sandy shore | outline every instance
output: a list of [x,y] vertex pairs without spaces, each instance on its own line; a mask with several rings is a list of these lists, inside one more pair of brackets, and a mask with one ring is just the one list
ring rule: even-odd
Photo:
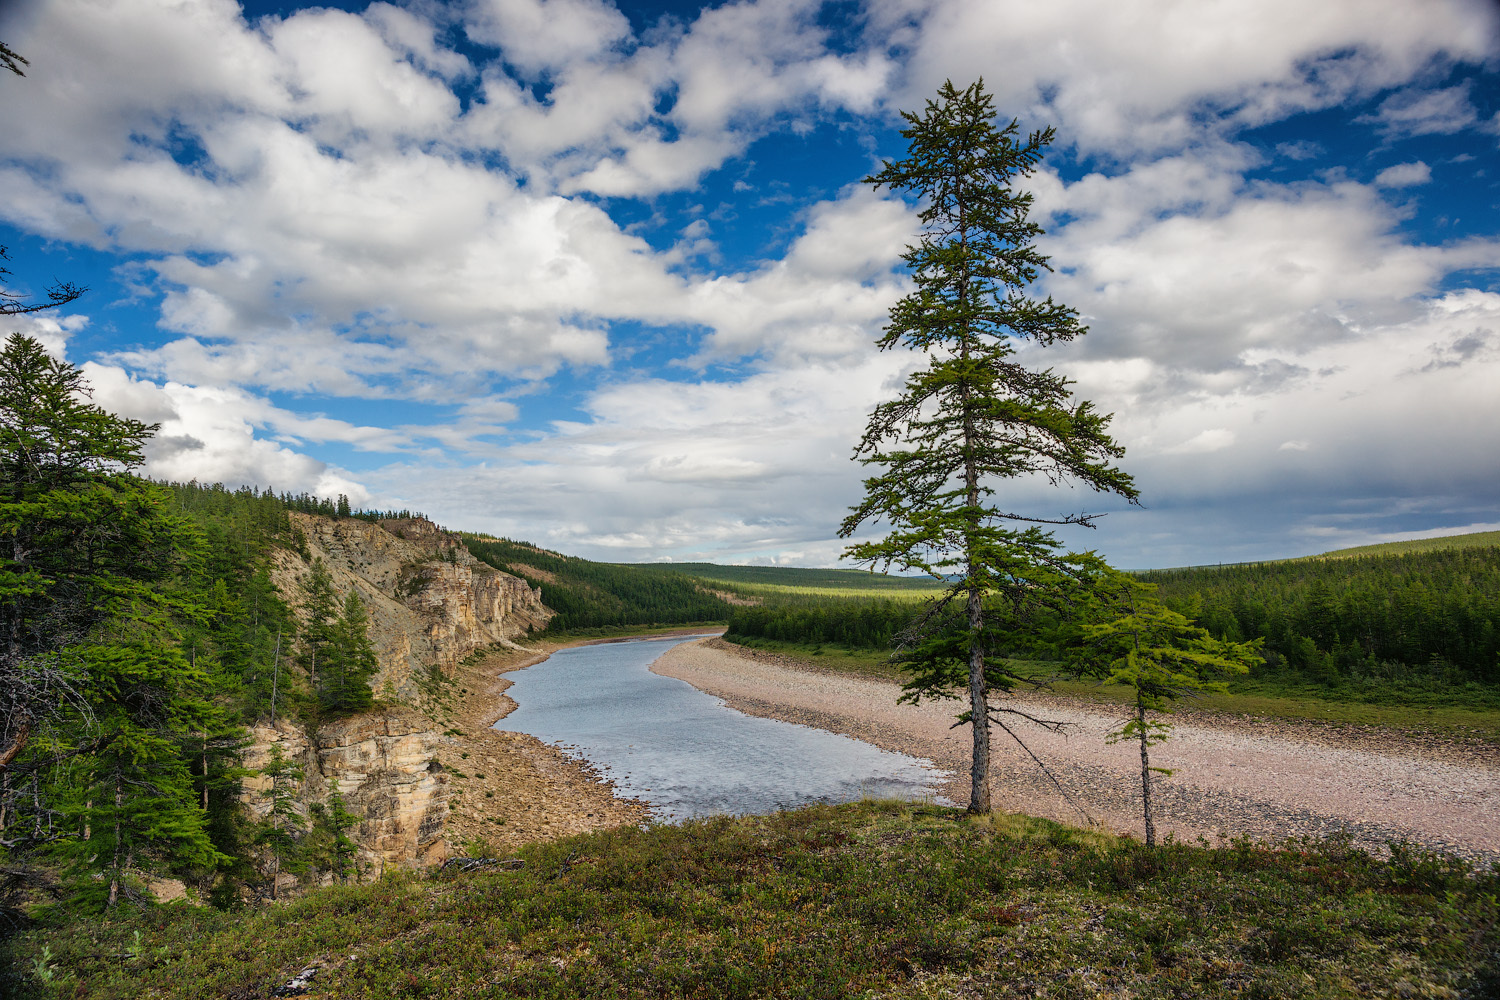
[[[1412,738],[1394,731],[1193,715],[1179,717],[1171,741],[1152,749],[1152,764],[1177,770],[1155,782],[1158,830],[1185,839],[1243,835],[1268,840],[1345,831],[1361,845],[1373,849],[1395,840],[1408,840],[1478,860],[1500,861],[1500,756],[1492,747]],[[928,760],[953,773],[941,793],[956,802],[968,802],[969,729],[951,729],[957,702],[897,705],[897,683],[833,673],[711,639],[677,645],[652,665],[654,672],[684,680],[742,712],[815,726]],[[1056,777],[1066,797],[1003,731],[992,736],[992,798],[996,807],[1082,825],[1085,815],[1111,829],[1141,837],[1138,745],[1106,745],[1104,735],[1119,724],[1119,711],[1079,702],[1031,696],[1014,703],[1036,714],[1070,723],[1066,737],[1023,724],[1016,731]]]

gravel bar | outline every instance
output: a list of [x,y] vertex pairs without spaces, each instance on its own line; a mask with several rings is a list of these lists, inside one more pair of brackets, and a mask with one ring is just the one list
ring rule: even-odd
[[[1500,863],[1500,753],[1491,745],[1386,729],[1192,713],[1177,716],[1171,740],[1152,748],[1152,764],[1176,771],[1154,781],[1158,832],[1188,840],[1244,837],[1264,841],[1344,833],[1358,846],[1375,851],[1394,841],[1407,841],[1483,863]],[[968,802],[969,729],[951,727],[960,704],[954,700],[898,705],[899,683],[823,670],[792,659],[711,639],[677,645],[651,665],[654,672],[683,679],[744,713],[813,726],[931,761],[945,775],[939,793],[958,804]],[[1104,736],[1122,722],[1122,709],[1069,699],[1025,694],[1009,702],[1033,715],[1069,723],[1062,736],[1017,719],[1015,732],[1046,765],[1057,785],[1000,729],[991,736],[991,795],[998,808],[1085,826],[1092,821],[1117,832],[1142,837],[1138,743],[1107,744]]]

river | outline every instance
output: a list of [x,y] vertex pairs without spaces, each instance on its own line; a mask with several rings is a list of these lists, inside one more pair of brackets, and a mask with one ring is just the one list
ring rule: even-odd
[[648,665],[673,645],[698,637],[676,637],[570,647],[553,653],[547,660],[507,676],[514,684],[505,692],[519,707],[495,724],[497,729],[530,734],[586,761],[615,784],[618,794],[648,801],[655,816],[668,822],[720,813],[755,814],[810,804],[852,801],[867,796],[934,800],[941,774],[927,762],[818,729],[741,714],[685,682],[651,673]]

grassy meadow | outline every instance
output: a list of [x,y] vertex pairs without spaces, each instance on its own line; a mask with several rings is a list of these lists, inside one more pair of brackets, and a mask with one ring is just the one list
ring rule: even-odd
[[84,931],[54,911],[9,942],[13,993],[42,998],[245,998],[269,996],[303,970],[316,965],[308,995],[330,997],[743,998],[1133,997],[1277,998],[1491,997],[1500,985],[1500,869],[1478,872],[1455,860],[1404,847],[1375,858],[1336,840],[1294,842],[1275,849],[1250,843],[1175,844],[1149,851],[1130,840],[1009,814],[975,818],[942,807],[872,801],[762,816],[606,831],[523,848],[510,867],[457,875],[395,874],[369,884],[329,887],[268,911],[226,912],[183,905],[122,910]]

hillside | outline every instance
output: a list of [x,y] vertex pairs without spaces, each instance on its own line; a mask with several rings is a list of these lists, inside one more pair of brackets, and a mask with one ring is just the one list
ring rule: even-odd
[[1370,556],[1401,555],[1470,548],[1500,547],[1500,531],[1490,531],[1417,539],[1413,539],[1340,549],[1300,559],[1344,559]]
[[1129,840],[1004,813],[978,819],[936,806],[870,802],[751,817],[621,829],[522,848],[516,855],[426,877],[407,874],[322,890],[285,906],[240,914],[180,906],[124,914],[83,934],[57,909],[9,945],[15,969],[37,970],[37,996],[204,998],[310,995],[333,997],[542,997],[889,998],[1205,998],[1489,997],[1500,980],[1495,938],[1497,873],[1474,873],[1461,862],[1403,847],[1377,859],[1336,840],[1307,840],[1280,850],[1238,841],[1213,848],[1175,844],[1149,851]]
[[777,566],[726,566],[709,563],[671,563],[667,564],[632,564],[644,568],[667,568],[693,578],[733,585],[749,585],[759,589],[848,591],[857,593],[870,592],[915,593],[929,592],[941,587],[938,582],[926,577],[903,577],[851,569],[817,569]]
[[718,623],[727,620],[735,604],[753,601],[752,597],[683,574],[672,567],[603,563],[564,555],[525,543],[483,535],[463,534],[464,543],[475,558],[495,568],[518,577],[539,590],[542,602],[555,613],[548,630],[555,634],[583,630]]

